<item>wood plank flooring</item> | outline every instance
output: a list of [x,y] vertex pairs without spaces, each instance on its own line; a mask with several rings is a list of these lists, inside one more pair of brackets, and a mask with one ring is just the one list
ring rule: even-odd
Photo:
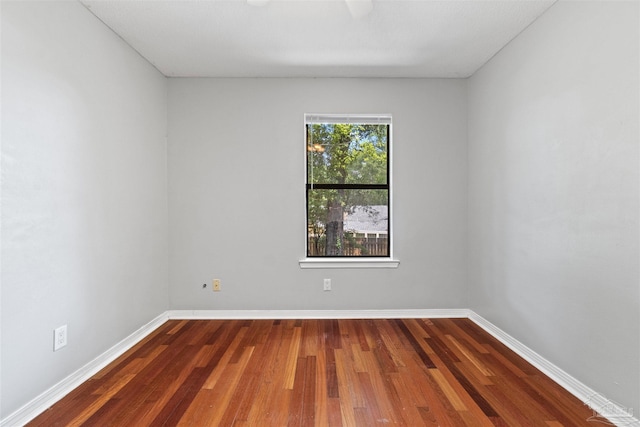
[[593,415],[590,409],[532,366],[512,352],[468,319],[393,319],[389,320],[170,320],[137,345],[31,422],[29,426],[371,426],[377,425],[418,426],[594,426],[586,420]]

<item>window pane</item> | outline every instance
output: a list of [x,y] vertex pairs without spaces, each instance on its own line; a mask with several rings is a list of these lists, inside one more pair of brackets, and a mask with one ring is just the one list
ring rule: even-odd
[[388,207],[388,190],[338,189],[334,190],[320,189],[308,189],[307,196],[307,213],[308,223],[307,256],[373,256],[380,257],[389,256],[388,226],[389,222]]
[[309,184],[387,184],[388,124],[333,124],[307,124],[307,168]]

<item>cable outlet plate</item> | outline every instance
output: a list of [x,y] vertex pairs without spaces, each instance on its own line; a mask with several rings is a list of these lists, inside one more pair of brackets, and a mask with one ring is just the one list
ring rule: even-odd
[[64,325],[59,327],[54,330],[54,351],[57,351],[61,349],[67,345],[67,325]]
[[221,291],[221,283],[220,279],[214,279],[213,282],[213,290],[214,292],[218,292]]

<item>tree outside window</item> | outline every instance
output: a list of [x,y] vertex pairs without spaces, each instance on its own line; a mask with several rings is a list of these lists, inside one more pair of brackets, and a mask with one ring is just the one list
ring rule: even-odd
[[389,156],[390,118],[386,116],[374,117],[324,117],[307,119],[306,128],[307,166],[306,196],[307,200],[307,257],[390,257],[389,212]]

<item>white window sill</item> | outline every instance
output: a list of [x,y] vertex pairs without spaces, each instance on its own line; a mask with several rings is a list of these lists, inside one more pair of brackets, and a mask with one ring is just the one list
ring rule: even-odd
[[386,258],[362,258],[358,259],[336,258],[306,258],[299,260],[300,268],[305,269],[354,268],[398,268],[400,261],[398,260]]

